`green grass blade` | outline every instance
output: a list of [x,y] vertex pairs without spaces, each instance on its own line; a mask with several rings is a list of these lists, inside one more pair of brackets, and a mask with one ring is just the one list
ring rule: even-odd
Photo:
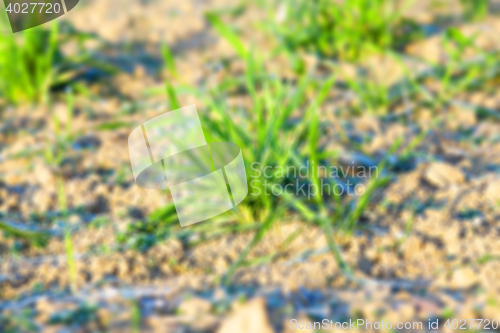
[[238,35],[230,28],[224,23],[222,21],[216,14],[212,13],[208,13],[206,16],[208,20],[219,34],[226,39],[235,50],[242,59],[247,59],[248,53],[247,49]]

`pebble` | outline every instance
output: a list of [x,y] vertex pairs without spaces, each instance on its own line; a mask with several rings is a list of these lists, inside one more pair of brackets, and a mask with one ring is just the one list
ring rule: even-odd
[[265,308],[266,302],[264,298],[260,297],[251,300],[237,309],[224,320],[217,333],[253,333],[257,332],[262,333],[272,333],[274,330],[271,325]]
[[461,170],[451,165],[439,162],[435,162],[428,166],[427,170],[424,173],[423,177],[426,182],[435,187],[440,188],[446,187],[455,184],[461,184],[465,182],[465,176]]
[[477,273],[470,268],[462,268],[453,272],[451,280],[448,287],[452,289],[467,289],[472,287],[478,283],[479,279]]
[[194,297],[189,299],[185,300],[179,305],[178,310],[181,314],[192,318],[196,318],[201,316],[210,312],[212,305],[209,301],[201,298]]

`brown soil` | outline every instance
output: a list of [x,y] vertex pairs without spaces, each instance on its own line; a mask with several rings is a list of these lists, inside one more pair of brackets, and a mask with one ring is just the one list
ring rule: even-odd
[[[142,90],[162,86],[160,42],[172,45],[182,83],[194,85],[216,85],[223,76],[241,73],[242,66],[231,47],[217,36],[203,17],[205,10],[223,9],[234,4],[229,1],[154,2],[129,0],[126,6],[115,1],[88,1],[65,17],[78,29],[96,33],[109,44],[100,54],[129,71],[91,84],[90,89],[98,98],[79,97],[72,131],[78,134],[62,168],[77,263],[77,289],[71,294],[62,229],[57,222],[58,200],[55,174],[43,160],[43,148],[54,140],[48,109],[41,107],[21,107],[5,111],[0,129],[0,209],[7,222],[45,229],[44,219],[56,216],[50,226],[56,235],[46,247],[36,248],[0,235],[0,280],[2,321],[31,321],[45,331],[132,331],[136,308],[140,311],[140,325],[144,330],[172,332],[185,327],[186,331],[257,332],[288,331],[289,318],[316,319],[362,318],[395,322],[421,321],[426,325],[428,318],[442,318],[450,312],[454,318],[497,318],[500,313],[500,248],[499,237],[500,199],[500,125],[489,118],[484,119],[460,103],[448,110],[418,109],[409,114],[407,124],[366,115],[352,119],[341,119],[331,116],[339,104],[350,101],[328,102],[322,109],[323,120],[330,130],[324,144],[341,147],[342,137],[353,139],[369,135],[371,140],[362,144],[363,153],[381,157],[401,134],[408,142],[419,133],[414,128],[427,128],[433,119],[441,120],[442,128],[430,130],[407,171],[404,167],[386,189],[377,194],[378,205],[366,210],[353,237],[339,234],[335,238],[347,263],[354,269],[355,280],[344,277],[329,250],[323,232],[293,216],[271,230],[249,255],[250,260],[278,253],[273,262],[237,270],[231,288],[220,287],[220,278],[253,237],[253,233],[229,234],[191,248],[176,239],[169,239],[145,251],[116,251],[116,234],[168,203],[170,199],[163,191],[145,190],[134,186],[127,149],[127,136],[136,125],[169,109],[165,97],[145,97]],[[478,43],[483,49],[498,47],[499,20],[495,17],[482,24],[463,25],[465,33],[479,33]],[[431,61],[440,59],[440,44],[432,37],[409,47],[406,55]],[[251,30],[251,23],[260,20],[263,14],[252,6],[234,22],[246,36],[264,45],[273,44]],[[494,90],[461,95],[457,100],[495,110],[500,106],[500,98]],[[394,83],[403,73],[390,69],[390,62],[371,57],[362,65],[371,70],[370,74]],[[284,77],[294,76],[279,58],[266,65]],[[116,120],[117,113],[127,127],[110,131],[98,131],[98,126]],[[283,240],[302,227],[300,235],[287,249],[280,249]],[[230,69],[214,70],[221,59],[232,60]],[[181,104],[203,104],[191,96],[181,95]],[[64,120],[66,107],[61,102],[52,108]],[[307,65],[319,74],[325,69],[314,59]],[[90,226],[98,218],[109,221],[102,227]],[[122,111],[134,106],[142,112],[129,115]],[[421,21],[429,20],[423,10],[414,12]],[[42,224],[31,223],[34,216],[42,216]],[[228,103],[247,103],[235,97]],[[417,64],[412,67],[415,71],[426,70]],[[34,310],[27,316],[22,309]]]

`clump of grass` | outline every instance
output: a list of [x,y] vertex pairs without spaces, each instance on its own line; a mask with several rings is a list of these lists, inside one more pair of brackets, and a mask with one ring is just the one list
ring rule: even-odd
[[[237,268],[245,264],[246,258],[254,247],[259,243],[272,226],[293,210],[299,213],[306,222],[322,227],[329,248],[341,271],[352,278],[352,270],[344,260],[335,240],[334,234],[339,232],[352,234],[358,221],[368,206],[376,190],[386,185],[391,178],[386,176],[373,179],[367,185],[366,192],[353,202],[347,205],[344,197],[336,192],[327,195],[299,196],[291,195],[285,192],[278,196],[264,194],[265,189],[269,191],[275,184],[280,184],[283,180],[266,177],[261,180],[265,185],[259,195],[250,197],[240,205],[248,206],[250,210],[255,211],[262,207],[269,201],[273,211],[260,216],[261,225],[252,240],[229,269],[223,279],[223,283],[230,283],[231,277]],[[314,165],[334,165],[334,160],[330,156],[336,156],[335,152],[322,149],[320,144],[321,132],[321,123],[319,119],[319,107],[328,94],[335,80],[332,78],[323,85],[313,103],[307,108],[303,117],[304,133],[300,135],[294,145],[274,148],[264,146],[261,157],[257,155],[257,161],[266,161],[263,165],[272,165],[278,163],[283,166],[291,165],[297,168],[304,167],[303,161],[309,161],[309,177],[305,181],[319,189],[326,183],[333,187],[338,184],[336,179],[321,178],[318,172],[313,172]],[[389,159],[400,146],[402,140],[398,140],[378,166],[379,173],[384,172]],[[275,137],[267,135],[274,142],[279,142],[278,138],[283,138],[286,127],[274,127],[275,123],[271,122],[270,128],[277,133]],[[238,132],[244,132],[244,127],[226,134],[222,139],[227,140],[237,140]],[[226,108],[218,111],[224,113],[226,118],[231,117]],[[252,141],[258,138],[254,136],[249,137]],[[262,119],[271,120],[263,114]],[[249,176],[256,179],[256,175]],[[272,106],[279,110],[278,106]],[[285,242],[294,241],[290,239]]]
[[398,49],[421,36],[420,31],[415,24],[403,18],[402,11],[409,5],[409,1],[364,0],[336,2],[331,0],[320,0],[316,1],[303,0],[299,1],[284,1],[280,10],[279,24],[275,25],[273,29],[282,41],[285,48],[290,52],[304,50],[325,57],[343,60],[354,61],[367,54],[383,50]]
[[167,45],[162,45],[162,53],[165,64],[167,68],[167,73],[168,77],[165,80],[165,89],[167,96],[169,99],[170,105],[172,109],[177,109],[181,107],[174,88],[172,84],[171,80],[177,76],[177,72],[173,55],[170,49]]
[[[256,230],[254,237],[241,253],[222,279],[223,283],[228,284],[237,268],[246,265],[268,262],[277,257],[276,253],[249,261],[247,257],[275,223],[281,222],[289,216],[298,214],[309,224],[317,225],[323,229],[329,248],[342,272],[351,277],[353,272],[344,260],[333,234],[341,232],[348,235],[353,233],[359,220],[371,203],[376,192],[387,184],[392,178],[383,173],[404,140],[397,140],[377,167],[381,177],[370,181],[364,194],[350,201],[334,191],[333,195],[315,195],[311,196],[291,195],[285,192],[280,195],[268,194],[274,185],[284,186],[297,179],[266,175],[251,165],[256,162],[263,168],[267,166],[284,168],[289,167],[302,168],[308,160],[310,169],[320,165],[336,165],[338,152],[325,149],[321,141],[324,127],[320,115],[321,105],[329,96],[337,78],[330,77],[323,81],[299,74],[297,81],[286,82],[268,74],[264,68],[262,59],[250,52],[234,31],[223,23],[218,17],[212,14],[207,17],[217,30],[234,48],[247,65],[243,76],[230,77],[220,84],[197,91],[203,106],[199,113],[207,142],[233,142],[241,148],[246,165],[250,194],[234,211],[208,224],[193,225],[180,231],[173,227],[171,217],[165,216],[132,225],[129,233],[121,238],[125,241],[133,238],[134,233],[147,237],[146,248],[150,246],[150,240],[157,241],[157,231],[167,227],[166,237],[188,238],[194,235],[198,240],[187,245],[194,245],[207,239],[229,233]],[[318,187],[325,180],[330,186],[340,185],[336,179],[325,179],[316,172],[310,172],[308,177],[299,181]],[[166,83],[166,92],[172,107],[180,107],[177,91],[169,79]],[[171,52],[164,46],[164,57],[170,76],[176,73]],[[242,93],[248,96],[247,103],[237,106],[226,103],[231,97]],[[422,140],[420,136],[403,151],[403,158]],[[279,251],[290,245],[299,233],[294,233],[279,247]],[[145,244],[139,240],[138,245]],[[184,89],[191,92],[196,90]]]
[[[222,282],[229,283],[231,275],[237,267],[245,263],[246,257],[255,245],[257,245],[274,223],[282,219],[294,208],[306,215],[309,222],[318,223],[325,220],[325,214],[320,219],[315,217],[315,213],[308,207],[308,198],[279,197],[265,194],[275,184],[285,185],[286,179],[268,177],[250,167],[250,163],[257,162],[264,166],[288,166],[301,167],[304,159],[311,158],[318,148],[319,136],[314,134],[318,129],[318,122],[313,121],[318,117],[318,108],[327,96],[336,80],[332,77],[323,84],[304,75],[297,84],[288,84],[267,75],[261,62],[244,49],[243,44],[233,32],[220,21],[211,19],[217,26],[217,30],[235,46],[241,56],[245,56],[247,69],[244,77],[230,78],[222,84],[212,88],[208,91],[202,91],[199,96],[207,107],[200,115],[204,132],[208,142],[232,142],[241,147],[250,181],[255,180],[253,188],[259,194],[250,194],[244,202],[239,205],[236,215],[208,225],[197,225],[177,233],[177,236],[188,235],[200,231],[211,236],[257,229],[255,236],[229,270]],[[231,107],[225,103],[231,91],[245,91],[251,99],[251,106],[247,108]],[[335,256],[340,262],[339,267],[346,268],[330,232],[328,239]],[[171,101],[177,101],[176,91],[171,84],[167,82],[167,94]],[[303,119],[298,126],[295,121],[298,111]],[[240,222],[236,226],[231,225],[231,220]],[[323,153],[316,158],[323,158],[328,154]],[[215,223],[219,230],[213,231]],[[167,65],[171,60],[165,57]],[[311,94],[317,95],[310,99]]]
[[361,114],[367,112],[371,114],[383,114],[387,113],[390,105],[393,100],[391,99],[390,88],[385,85],[370,79],[357,77],[353,78],[346,78],[347,85],[352,92],[354,92],[358,99],[358,103],[354,108],[354,113]]
[[46,101],[48,91],[55,80],[54,62],[60,57],[58,50],[59,29],[57,24],[52,24],[50,31],[39,28],[29,29],[24,32],[22,40],[18,40],[14,34],[0,34],[0,94],[11,103],[17,104],[23,101]]
[[[443,42],[448,54],[448,60],[444,66],[442,66],[441,71],[437,71],[442,73],[441,77],[442,90],[440,95],[445,99],[446,99],[465,89],[471,81],[478,77],[477,71],[474,71],[474,67],[470,68],[469,66],[464,68],[463,63],[464,54],[472,49],[475,49],[474,44],[475,36],[467,37],[457,29],[453,28],[449,28],[443,35]],[[461,73],[463,77],[458,77]]]
[[[83,72],[87,66],[93,66],[108,71],[114,71],[111,67],[93,59],[83,48],[83,42],[89,39],[94,39],[94,36],[74,31],[69,25],[62,29],[59,24],[55,21],[50,24],[50,29],[39,27],[32,28],[17,34],[0,34],[0,96],[7,102],[12,104],[29,103],[47,103],[51,89],[66,85]],[[64,55],[61,50],[64,45],[71,42],[76,42],[79,48],[76,55]],[[0,28],[8,24],[0,20]]]
[[139,221],[129,224],[123,232],[117,234],[117,240],[121,247],[131,249],[138,251],[146,251],[160,241],[164,240],[170,236],[172,229],[178,222],[175,212],[175,207],[172,203],[154,212],[144,221]]
[[[290,214],[299,214],[307,223],[320,226],[323,230],[330,250],[342,271],[352,278],[352,271],[343,259],[334,237],[337,232],[352,234],[359,220],[369,205],[376,191],[387,184],[392,179],[386,176],[369,181],[366,193],[348,204],[342,194],[304,196],[282,193],[278,195],[269,194],[271,188],[276,185],[283,186],[296,179],[266,175],[251,165],[256,162],[262,167],[303,167],[308,160],[310,168],[320,165],[335,165],[338,153],[324,148],[320,141],[323,133],[320,108],[329,95],[336,80],[333,76],[322,82],[304,75],[300,76],[297,82],[285,82],[267,74],[261,60],[246,49],[234,32],[219,20],[211,17],[212,22],[222,36],[226,38],[246,62],[245,76],[227,78],[223,83],[199,92],[205,108],[199,113],[207,142],[234,142],[241,148],[246,165],[250,194],[238,207],[232,218],[217,225],[219,234],[257,229],[252,241],[243,250],[222,279],[223,284],[230,283],[232,275],[238,267],[249,264],[246,258],[276,222],[280,222]],[[323,180],[333,186],[337,185],[337,180],[321,178],[317,172],[310,172],[307,179],[300,179],[307,184],[319,186]],[[249,98],[248,105],[232,106],[226,102],[234,92],[244,92]],[[379,172],[383,173],[391,157],[400,147],[402,140],[398,140],[378,166]],[[182,232],[192,233],[206,230],[207,225],[199,224]],[[177,101],[176,90],[169,83],[167,93],[171,100]],[[276,257],[271,256],[253,262],[265,262]],[[283,247],[292,242],[296,235],[284,242]],[[215,222],[210,227],[212,235]],[[252,227],[247,229],[240,227],[246,225]],[[236,228],[230,225],[236,221]]]
[[[458,94],[468,91],[481,89],[500,72],[500,66],[498,60],[498,51],[488,51],[478,48],[475,42],[476,35],[467,36],[458,29],[454,28],[449,28],[442,34],[442,40],[447,56],[447,61],[441,65],[441,63],[433,64],[433,70],[431,74],[439,83],[439,88],[435,95],[438,105],[446,105],[451,103]],[[465,54],[474,54],[473,58],[464,61]]]

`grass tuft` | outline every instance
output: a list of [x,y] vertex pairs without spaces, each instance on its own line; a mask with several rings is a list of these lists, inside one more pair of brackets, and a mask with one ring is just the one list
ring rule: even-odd
[[300,1],[285,1],[281,11],[280,23],[276,24],[273,29],[281,40],[285,48],[291,52],[302,50],[324,57],[350,61],[355,61],[362,57],[372,53],[387,50],[399,49],[408,43],[419,38],[421,34],[416,24],[404,19],[402,14],[403,10],[410,5],[409,1],[364,0],[336,2],[329,0],[320,0],[316,1],[302,0]]
[[[386,185],[392,179],[385,176],[370,181],[364,194],[353,201],[339,194],[306,196],[286,194],[274,195],[271,190],[274,185],[284,186],[299,179],[266,175],[262,170],[266,166],[287,168],[291,166],[298,169],[308,164],[310,168],[321,165],[327,166],[336,164],[339,152],[326,149],[322,146],[323,125],[320,113],[321,107],[331,94],[336,78],[332,76],[323,82],[307,75],[300,75],[296,82],[286,82],[267,74],[261,58],[247,51],[238,36],[217,17],[209,16],[211,22],[236,50],[246,63],[246,69],[243,76],[228,78],[222,83],[199,92],[199,97],[205,106],[199,113],[207,142],[233,142],[241,148],[249,178],[249,195],[227,219],[208,225],[210,233],[205,225],[193,226],[180,232],[170,231],[170,236],[191,235],[198,232],[215,236],[231,232],[242,232],[258,228],[253,238],[223,276],[221,282],[226,285],[231,283],[232,276],[239,267],[252,263],[267,262],[276,256],[247,261],[247,257],[273,225],[286,219],[289,214],[301,215],[306,223],[317,225],[323,230],[330,250],[342,272],[352,278],[353,272],[343,258],[334,234],[341,232],[352,234],[359,220],[371,202],[375,192]],[[321,178],[317,172],[310,172],[308,177],[299,181],[319,187],[325,181],[331,186],[339,185],[337,180]],[[389,161],[402,144],[402,140],[398,140],[378,166],[379,173],[383,173]],[[226,103],[236,92],[244,93],[248,98],[248,104],[235,106]],[[173,100],[177,100],[174,87],[167,82],[167,93]],[[165,61],[170,73],[175,71],[171,59],[166,52]],[[157,222],[164,225],[169,219],[159,218]],[[136,225],[141,229],[149,225],[141,222]],[[212,231],[219,222],[217,233]],[[300,117],[300,122],[295,121]]]
[[[90,66],[96,67],[108,72],[114,71],[113,67],[102,63],[94,59],[83,47],[83,42],[90,39],[96,39],[94,35],[78,32],[68,25],[61,29],[57,21],[53,21],[48,29],[37,27],[29,29],[17,34],[0,34],[0,96],[7,102],[12,104],[31,103],[49,103],[49,94],[52,89],[67,85],[84,72]],[[63,54],[62,49],[65,45],[74,42],[78,44],[78,52],[72,56]],[[8,23],[0,22],[0,29]]]

